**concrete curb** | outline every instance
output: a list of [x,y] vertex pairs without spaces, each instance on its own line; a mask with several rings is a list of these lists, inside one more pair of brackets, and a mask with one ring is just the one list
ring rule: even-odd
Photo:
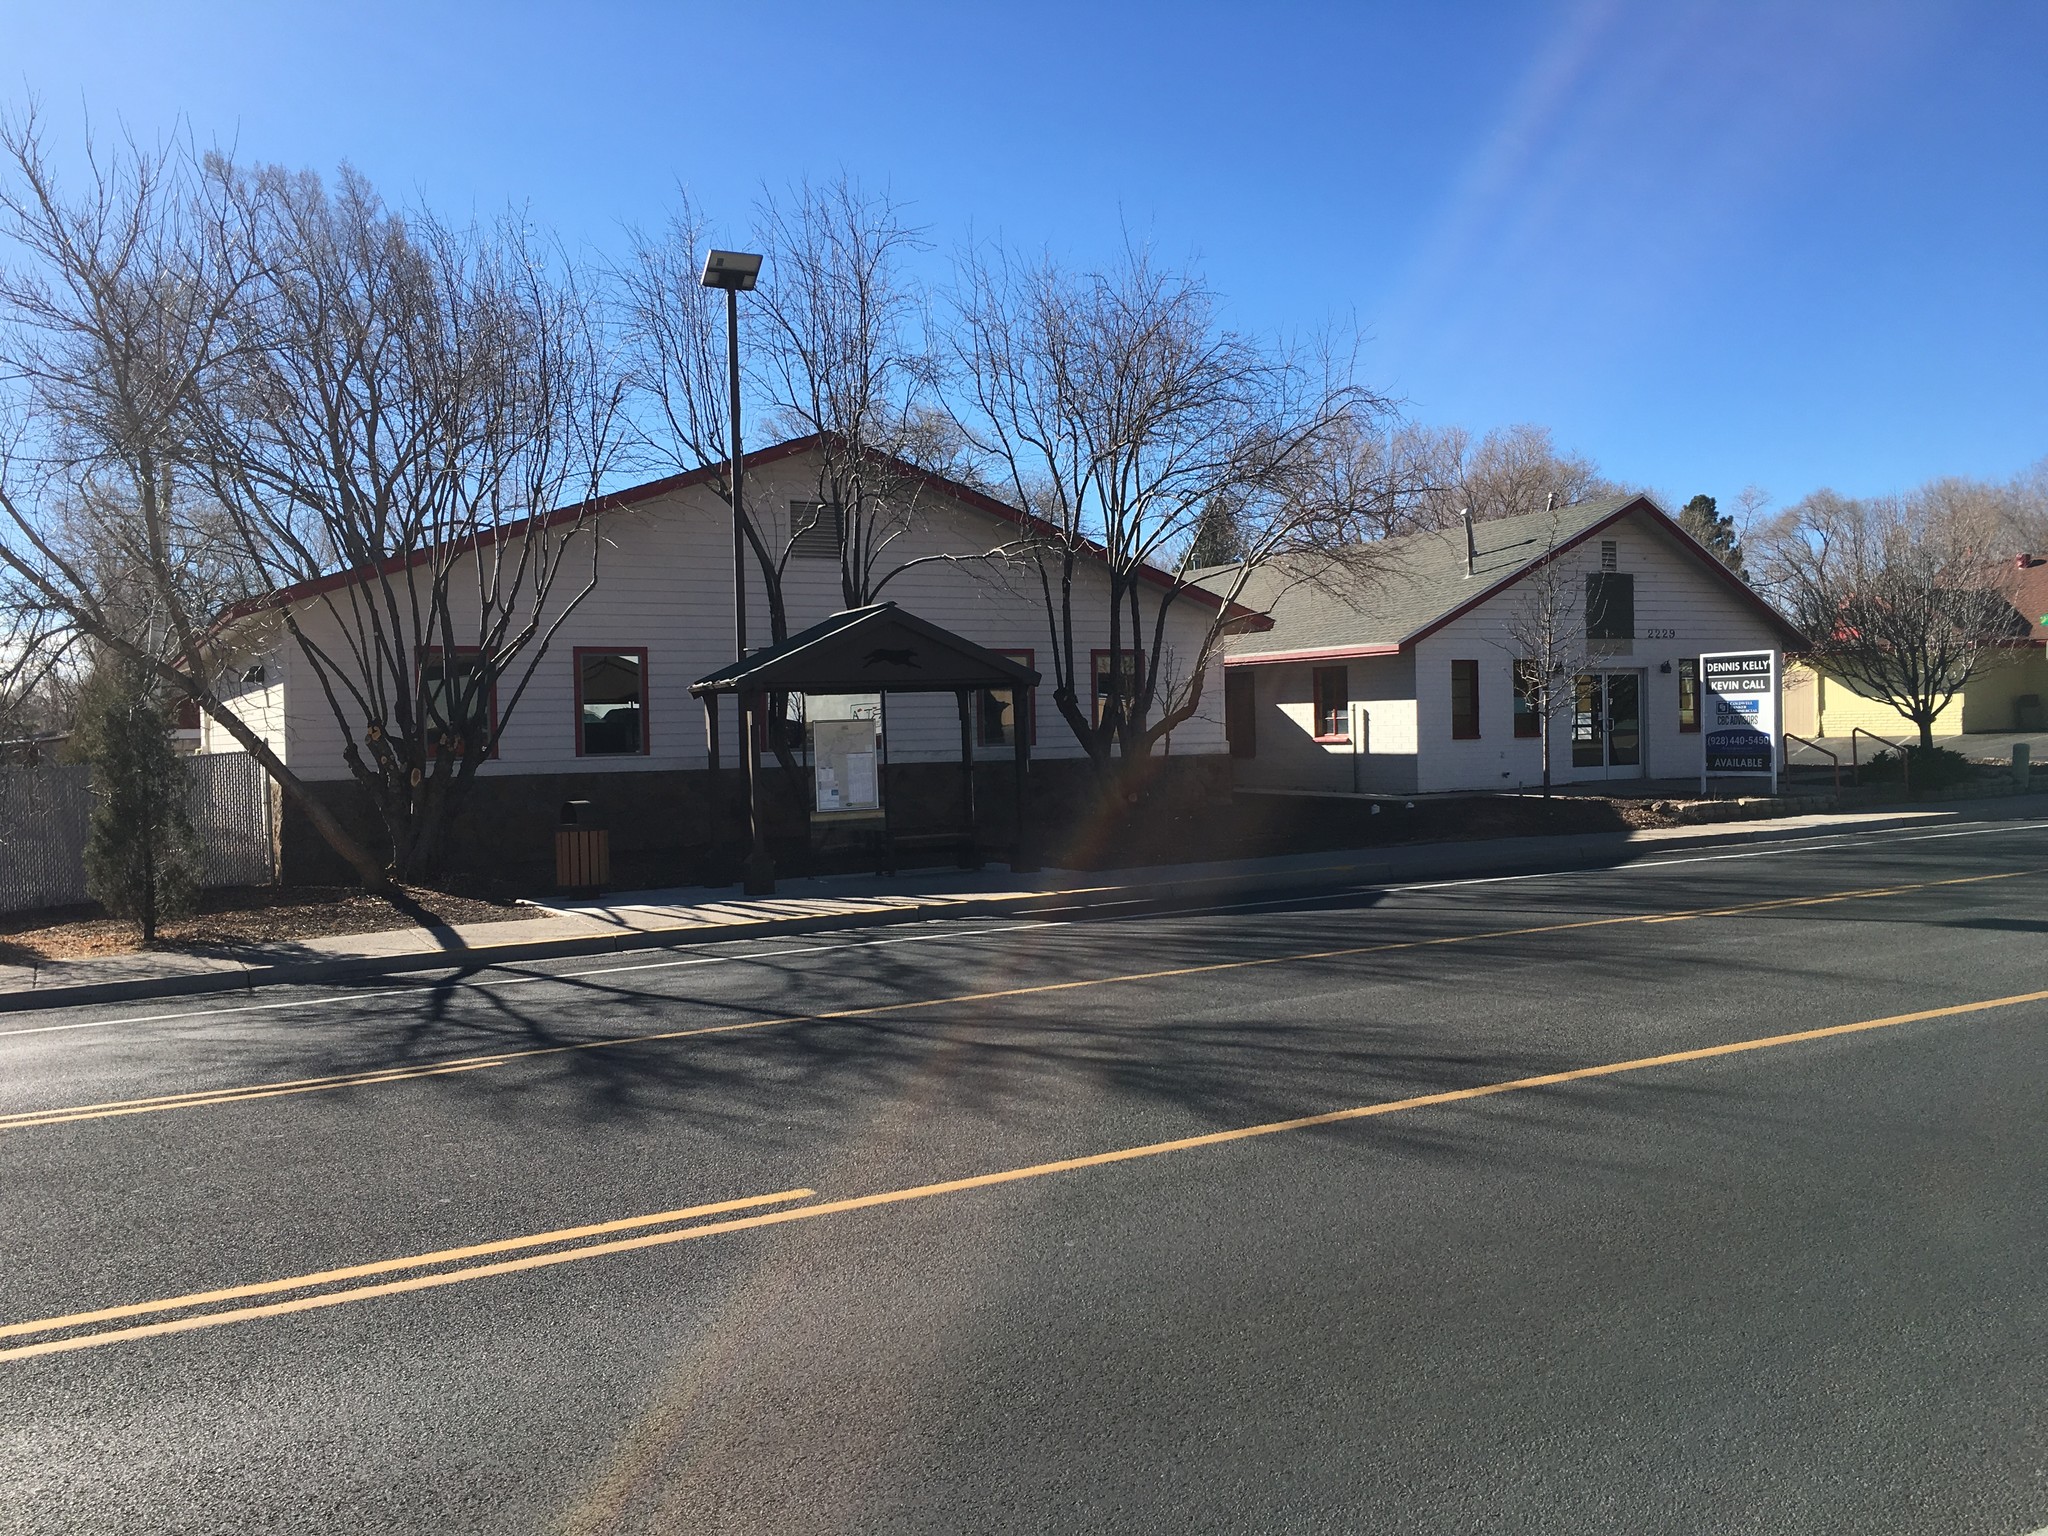
[[[1757,826],[1738,831],[1707,830],[1646,844],[1632,843],[1627,832],[1578,835],[1573,842],[1603,841],[1571,852],[1543,846],[1550,838],[1507,839],[1471,844],[1403,844],[1381,849],[1331,850],[1334,863],[1095,887],[1083,892],[1041,891],[980,899],[967,896],[942,905],[809,915],[718,927],[672,927],[383,956],[363,956],[0,993],[0,1013],[253,990],[265,986],[321,983],[430,971],[476,972],[505,964],[868,928],[948,918],[1012,915],[1033,903],[1066,900],[1057,910],[1070,914],[1111,907],[1207,905],[1266,894],[1414,883],[1487,874],[1561,873],[1612,868],[1664,853],[1710,846],[1825,839],[1855,832],[1967,819],[1955,812],[1900,811],[1896,816],[1858,821],[1853,828]],[[1442,855],[1428,867],[1397,875],[1396,867],[1426,850]]]

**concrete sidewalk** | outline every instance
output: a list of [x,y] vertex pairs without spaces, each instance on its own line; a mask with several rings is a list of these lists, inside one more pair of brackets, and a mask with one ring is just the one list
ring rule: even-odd
[[2016,796],[1919,809],[1781,816],[1776,819],[1633,831],[1402,845],[1221,862],[1090,872],[1056,870],[1020,877],[999,866],[979,872],[935,872],[893,879],[859,876],[785,880],[772,898],[752,899],[697,888],[614,894],[592,902],[535,904],[533,918],[429,928],[418,927],[200,954],[162,951],[0,970],[0,1012],[434,970],[470,970],[512,962],[966,916],[1079,912],[1146,904],[1190,905],[1266,894],[1538,870],[1608,867],[1667,850],[2048,814],[2048,796]]

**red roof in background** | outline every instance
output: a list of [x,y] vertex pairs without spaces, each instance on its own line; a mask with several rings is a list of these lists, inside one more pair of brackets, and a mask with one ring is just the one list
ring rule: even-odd
[[2048,557],[2021,554],[2015,562],[2014,583],[2012,595],[2014,606],[2028,626],[2028,638],[2036,642],[2048,641]]
[[[580,502],[505,526],[503,538],[517,538],[535,523],[544,528],[637,505],[714,479],[716,466],[672,475]],[[340,589],[371,574],[383,574],[426,559],[424,551],[407,562],[388,562],[377,570],[361,565],[292,585],[230,607],[211,628],[215,631],[254,613]],[[898,461],[900,468],[925,485],[971,507],[1019,527],[1042,533],[1054,533],[1053,526],[960,481]],[[1233,620],[1248,628],[1268,628],[1272,622],[1265,616],[1193,585],[1181,583],[1171,574],[1146,564],[1140,568],[1141,579],[1158,588],[1173,590],[1204,605],[1227,609]],[[748,471],[809,451],[820,443],[823,434],[812,434],[748,453],[744,458]],[[1088,548],[1100,556],[1102,548],[1091,541]]]

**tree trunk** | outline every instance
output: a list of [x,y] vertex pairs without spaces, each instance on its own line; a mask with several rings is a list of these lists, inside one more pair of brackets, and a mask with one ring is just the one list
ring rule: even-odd
[[1916,720],[1920,738],[1919,744],[1922,751],[1931,752],[1934,746],[1933,731],[1933,717],[1931,714]]
[[269,775],[301,808],[322,840],[354,869],[367,891],[383,894],[391,890],[390,878],[381,864],[349,834],[332,811],[305,786],[246,723],[220,702],[200,697],[197,701],[246,750],[250,752]]

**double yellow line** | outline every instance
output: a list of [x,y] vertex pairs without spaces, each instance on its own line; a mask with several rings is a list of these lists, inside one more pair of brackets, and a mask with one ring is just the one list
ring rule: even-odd
[[1073,990],[1567,932],[1620,925],[1661,923],[1747,914],[1910,893],[1923,890],[2028,877],[2048,872],[2036,868],[1718,907],[1626,915],[1226,961],[803,1014],[788,1015],[499,1052],[418,1064],[372,1069],[264,1083],[0,1114],[0,1131],[57,1125],[459,1075],[542,1058],[797,1025],[871,1018],[945,1006],[989,1002]]
[[[1301,1116],[813,1204],[814,1190],[795,1189],[387,1260],[0,1326],[0,1339],[55,1335],[0,1349],[0,1363],[348,1304],[730,1233],[931,1198],[1297,1131],[1537,1089],[2048,1001],[2048,989],[1531,1076]],[[425,1269],[433,1272],[341,1289],[321,1289],[383,1274]],[[449,1269],[464,1260],[535,1248],[552,1250]],[[96,1326],[164,1312],[178,1314],[159,1321],[108,1328]],[[223,1305],[288,1292],[307,1292],[281,1301],[239,1306]],[[612,1235],[651,1227],[665,1228],[628,1237]]]

